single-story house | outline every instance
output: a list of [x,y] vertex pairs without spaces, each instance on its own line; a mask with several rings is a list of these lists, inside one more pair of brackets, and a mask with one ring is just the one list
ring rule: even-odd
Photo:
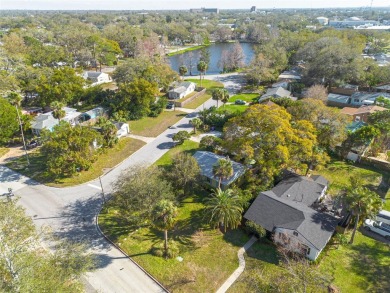
[[272,83],[272,88],[276,88],[281,87],[287,90],[288,90],[288,89],[290,82],[289,80],[284,80],[277,82],[273,84]]
[[[204,151],[197,151],[193,156],[196,160],[200,168],[201,175],[206,183],[214,188],[217,188],[219,183],[219,178],[215,177],[213,173],[213,166],[218,165],[218,160],[222,159],[226,159],[226,157],[214,154],[215,153]],[[223,179],[221,182],[221,189],[225,191],[228,187],[230,185],[238,179],[245,173],[246,167],[239,163],[232,161],[233,173],[231,177]]]
[[278,80],[282,80],[286,79],[298,81],[301,80],[301,76],[300,72],[297,71],[299,70],[288,70],[290,71],[285,71],[281,73],[278,77]]
[[350,96],[346,95],[331,93],[329,93],[327,99],[327,104],[331,106],[345,106],[349,104],[350,104],[351,98]]
[[196,85],[195,83],[186,81],[184,82],[178,83],[174,83],[172,87],[173,88],[168,91],[168,95],[169,99],[180,99],[191,93],[195,91]]
[[258,101],[261,102],[271,98],[281,98],[286,97],[294,99],[291,95],[291,92],[287,90],[282,87],[279,87],[275,88],[268,88],[266,93],[261,96]]
[[352,122],[346,126],[347,131],[352,133],[363,127],[367,125],[365,122],[361,121],[354,121]]
[[130,133],[130,131],[129,124],[122,122],[113,122],[113,123],[116,127],[118,131],[117,132],[117,137],[119,138],[123,136],[125,136]]
[[368,118],[370,114],[381,111],[385,111],[389,109],[386,109],[386,108],[374,105],[369,105],[371,106],[362,106],[358,108],[346,107],[344,107],[341,111],[341,113],[351,116],[352,116],[354,121],[362,121],[367,123]]
[[96,119],[105,115],[106,114],[106,110],[102,107],[97,107],[81,114],[79,118],[79,120],[83,122],[88,121],[92,119]]
[[324,248],[332,236],[339,221],[336,217],[326,213],[320,212],[314,209],[313,205],[317,203],[324,197],[329,182],[322,176],[313,176],[310,178],[302,176],[293,175],[282,181],[272,189],[267,191],[261,192],[244,215],[245,219],[252,221],[261,226],[273,235],[273,241],[284,246],[288,249],[302,254],[311,260],[315,260]]
[[390,83],[388,84],[386,84],[374,87],[374,89],[378,92],[383,92],[390,93]]
[[91,87],[99,84],[111,82],[112,80],[110,76],[106,73],[100,72],[90,71],[86,71],[83,73],[83,77],[84,79],[92,81]]
[[383,97],[389,99],[390,99],[390,94],[386,93],[370,92],[357,92],[351,95],[351,105],[357,106],[368,105],[374,105],[377,98],[382,96]]
[[[40,135],[40,133],[43,129],[47,129],[50,131],[52,131],[54,127],[58,124],[59,124],[59,120],[54,118],[51,111],[47,113],[41,114],[35,117],[31,125],[32,130],[33,134],[38,135]],[[78,124],[79,119],[78,119],[81,114],[80,112],[77,112],[77,109],[66,107],[62,107],[65,112],[65,116],[62,120],[67,122],[74,126],[74,125]]]

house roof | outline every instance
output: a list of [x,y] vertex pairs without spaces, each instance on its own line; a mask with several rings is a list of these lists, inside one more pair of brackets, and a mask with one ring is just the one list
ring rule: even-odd
[[41,130],[45,128],[48,129],[50,129],[59,123],[59,121],[52,116],[51,112],[43,114],[42,114],[35,117],[33,123],[32,121],[31,127],[32,129]]
[[285,71],[280,74],[278,78],[279,79],[289,79],[300,80],[301,78],[300,73],[298,71],[294,70],[289,70],[291,71]]
[[390,90],[390,84],[386,84],[384,85],[383,85],[375,87],[375,89],[386,90]]
[[355,121],[346,126],[347,131],[353,132],[352,133],[361,128],[367,125],[367,124],[362,121]]
[[291,92],[287,90],[282,87],[279,87],[275,88],[268,88],[266,93],[260,97],[259,101],[261,101],[270,97],[290,97],[291,93]]
[[315,178],[311,178],[304,176],[299,176],[294,174],[289,176],[278,184],[270,191],[274,195],[280,198],[284,198],[292,201],[299,202],[307,206],[311,206],[314,202],[318,200],[322,193],[324,189],[328,184],[328,181],[324,177],[320,176],[315,176]]
[[354,99],[358,99],[361,101],[368,101],[374,103],[376,99],[377,98],[381,96],[386,98],[390,99],[390,94],[381,92],[355,92],[357,93],[353,93],[351,97],[353,102]]
[[328,101],[336,102],[341,103],[348,104],[348,102],[350,98],[350,96],[337,94],[329,93],[328,96]]
[[84,72],[84,73],[87,77],[88,78],[96,78],[105,73],[102,72],[88,71]]
[[[201,170],[201,174],[206,177],[215,179],[216,180],[220,180],[217,178],[213,175],[213,166],[217,164],[219,159],[226,159],[226,157],[217,155],[211,152],[203,151],[198,151],[192,156],[196,159]],[[221,184],[226,186],[232,183],[245,173],[246,167],[238,162],[231,161],[233,168],[233,175],[230,177],[221,181]]]
[[367,106],[363,106],[358,108],[344,107],[341,111],[341,113],[348,115],[352,115],[365,114],[367,113],[368,114],[374,113],[380,111],[385,111],[389,109],[386,109],[386,108],[374,105],[371,105]]
[[306,240],[319,250],[322,250],[325,246],[333,233],[338,222],[338,219],[326,214],[317,212],[314,210],[301,203],[277,197],[270,191],[260,193],[243,217],[252,221],[271,232],[276,228],[281,228],[294,230],[301,234]]

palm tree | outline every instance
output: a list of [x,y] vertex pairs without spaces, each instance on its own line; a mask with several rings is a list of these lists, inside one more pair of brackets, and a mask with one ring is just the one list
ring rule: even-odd
[[230,99],[229,93],[226,89],[222,89],[220,90],[221,92],[221,100],[223,104],[224,106],[227,101],[228,103],[229,97]]
[[188,71],[187,67],[184,65],[183,65],[179,67],[179,73],[181,77],[182,75],[182,79],[184,79],[184,76]]
[[164,249],[166,255],[168,246],[168,230],[172,229],[175,223],[178,212],[177,208],[172,201],[164,199],[157,203],[153,210],[152,215],[152,221],[155,227],[160,230],[164,231]]
[[223,179],[226,179],[232,176],[233,174],[233,166],[231,160],[227,158],[228,159],[219,159],[217,163],[213,167],[213,174],[214,176],[219,178],[219,183],[218,188],[221,188],[221,183]]
[[50,106],[53,110],[53,114],[52,112],[53,117],[61,121],[61,119],[65,117],[66,113],[62,108],[65,106],[64,104],[58,101],[55,101],[51,103]]
[[219,188],[205,201],[206,207],[206,212],[210,218],[210,224],[217,226],[224,227],[224,232],[229,227],[235,229],[241,223],[243,209],[240,198],[230,189],[224,191]]
[[192,124],[194,128],[194,132],[196,135],[196,128],[199,128],[202,124],[202,123],[201,119],[197,118],[193,118],[195,119],[190,120],[190,124]]
[[15,93],[10,93],[7,98],[11,104],[11,105],[15,106],[17,114],[19,126],[20,126],[21,133],[24,149],[28,167],[30,164],[30,163],[27,151],[24,134],[23,130],[23,126],[21,120],[18,107],[20,107],[22,99],[22,98],[19,94]]
[[346,202],[353,216],[355,216],[355,220],[353,232],[350,240],[350,244],[352,244],[354,240],[355,234],[358,227],[360,221],[360,217],[367,218],[374,218],[381,208],[383,203],[379,195],[365,187],[355,185],[347,190],[346,198]]
[[200,73],[200,86],[202,86],[202,74],[204,75],[208,67],[207,63],[203,61],[200,61],[197,65],[197,69]]
[[217,101],[217,109],[218,107],[218,101],[222,99],[222,93],[221,89],[217,88],[218,89],[214,89],[212,92],[212,99]]

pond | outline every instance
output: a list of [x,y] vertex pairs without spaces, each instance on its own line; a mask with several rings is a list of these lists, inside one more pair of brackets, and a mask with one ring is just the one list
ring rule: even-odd
[[[190,64],[193,63],[192,70],[192,74],[197,75],[199,74],[196,68],[199,61],[200,54],[200,50],[195,50],[193,51],[187,52],[169,57],[168,58],[172,69],[178,72],[181,65],[187,66],[189,72],[186,74],[190,76]],[[210,52],[210,61],[208,69],[206,74],[217,74],[221,72],[221,68],[219,68],[218,63],[221,58],[222,51],[231,49],[234,45],[234,43],[218,43],[216,44],[211,44],[208,48]],[[244,53],[245,57],[245,63],[246,65],[250,63],[254,56],[254,51],[251,43],[240,43]]]

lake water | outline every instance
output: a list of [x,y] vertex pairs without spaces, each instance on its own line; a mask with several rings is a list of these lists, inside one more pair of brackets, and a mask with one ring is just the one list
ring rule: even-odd
[[[199,61],[200,54],[200,50],[195,50],[190,52],[186,52],[182,54],[175,55],[168,58],[172,69],[179,72],[179,66],[183,65],[187,66],[188,70],[187,75],[190,75],[190,69],[189,71],[191,55],[192,53],[192,65],[193,63],[192,72],[193,75],[198,75],[199,73],[196,68]],[[210,61],[208,69],[206,74],[219,74],[222,69],[218,67],[218,63],[221,58],[222,51],[231,49],[234,45],[234,43],[219,43],[217,44],[213,44],[207,47],[210,52]],[[240,43],[244,53],[245,57],[245,63],[246,65],[250,63],[254,56],[252,44],[248,43]]]

